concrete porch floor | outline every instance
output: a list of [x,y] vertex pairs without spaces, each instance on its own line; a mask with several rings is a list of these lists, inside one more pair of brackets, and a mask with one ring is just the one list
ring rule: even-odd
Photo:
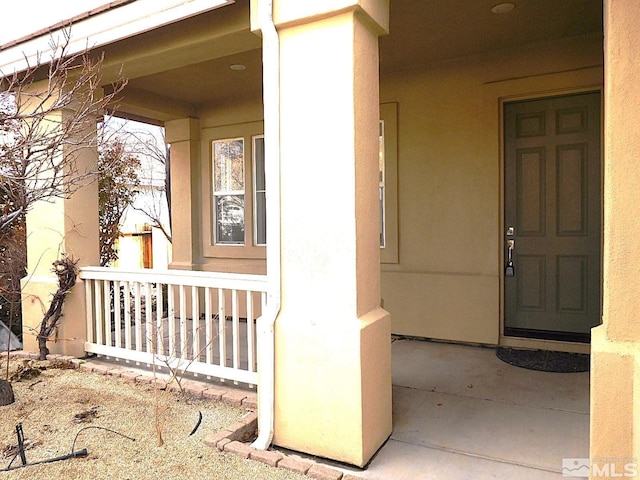
[[498,359],[493,348],[488,348],[405,339],[397,339],[392,344],[393,374],[393,434],[364,470],[331,464],[336,469],[366,479],[420,480],[491,479],[545,480],[562,478],[562,459],[589,457],[589,373],[553,373],[534,371],[512,366]]

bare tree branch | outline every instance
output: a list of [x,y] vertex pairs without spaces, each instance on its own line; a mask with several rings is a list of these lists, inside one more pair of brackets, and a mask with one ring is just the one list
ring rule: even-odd
[[[152,198],[150,202],[146,202],[142,205],[132,205],[133,209],[142,213],[149,219],[150,226],[159,229],[170,243],[172,242],[170,219],[170,202],[169,147],[166,143],[163,130],[161,139],[146,130],[129,128],[126,124],[113,132],[106,134],[102,145],[117,144],[123,145],[128,155],[138,158],[143,166],[141,172],[145,175],[140,177],[140,187],[148,187],[147,195]],[[168,210],[168,222],[165,217]]]
[[86,148],[96,147],[100,135],[95,129],[102,130],[104,123],[102,119],[109,105],[113,104],[126,82],[120,81],[110,89],[111,93],[103,95],[101,71],[104,57],[91,58],[89,50],[68,56],[69,36],[67,31],[64,44],[60,45],[51,44],[54,53],[48,63],[47,78],[39,81],[44,66],[39,57],[37,64],[28,67],[25,71],[6,76],[0,72],[0,180],[9,194],[0,207],[0,231],[11,228],[20,216],[29,211],[35,202],[66,198],[83,185],[96,179],[97,165],[93,169],[79,170],[77,160]]

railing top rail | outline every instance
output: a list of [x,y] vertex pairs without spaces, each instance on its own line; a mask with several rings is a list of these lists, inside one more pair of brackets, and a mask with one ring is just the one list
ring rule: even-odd
[[267,275],[241,274],[214,272],[175,270],[129,269],[87,266],[80,268],[80,278],[88,280],[127,281],[146,283],[160,283],[174,285],[199,286],[203,287],[220,288],[265,292],[267,287]]

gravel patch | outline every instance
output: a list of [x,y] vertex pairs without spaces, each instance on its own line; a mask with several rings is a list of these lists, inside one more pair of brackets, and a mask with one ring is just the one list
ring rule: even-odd
[[[86,448],[88,456],[53,463],[29,466],[8,472],[0,472],[0,478],[43,480],[62,478],[87,479],[221,479],[273,479],[302,480],[308,477],[280,468],[275,468],[206,446],[203,439],[240,420],[247,411],[243,408],[218,401],[188,398],[178,392],[154,389],[151,385],[132,382],[119,378],[69,369],[51,368],[47,362],[35,362],[46,368],[38,376],[13,382],[16,403],[0,408],[0,469],[6,469],[14,455],[9,449],[17,444],[15,428],[21,422],[24,433],[27,461],[31,463],[64,455]],[[156,426],[156,411],[163,422],[161,430],[164,444],[159,447]],[[190,435],[199,417],[202,412],[202,423],[194,434]],[[3,360],[0,365],[3,379],[6,365]],[[13,467],[22,464],[19,457],[13,461]],[[101,428],[108,428],[121,434],[112,433]],[[23,362],[15,359],[11,365]]]

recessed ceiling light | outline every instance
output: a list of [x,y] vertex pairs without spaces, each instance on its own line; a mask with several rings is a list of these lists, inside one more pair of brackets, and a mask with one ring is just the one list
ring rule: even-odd
[[500,14],[507,13],[513,10],[516,6],[515,4],[510,2],[505,2],[507,3],[502,3],[494,5],[491,9],[491,12],[495,14]]
[[246,69],[246,66],[242,64],[233,64],[229,66],[230,69],[236,71],[242,71]]

